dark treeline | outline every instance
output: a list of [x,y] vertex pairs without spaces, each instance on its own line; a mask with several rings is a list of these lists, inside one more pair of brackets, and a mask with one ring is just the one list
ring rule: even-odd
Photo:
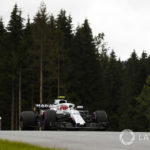
[[4,26],[2,18],[0,20],[0,103],[0,115],[2,118],[2,125],[3,129],[19,129],[19,115],[22,110],[31,110],[33,105],[37,103],[53,103],[53,100],[59,95],[64,95],[70,101],[78,105],[85,105],[91,112],[95,110],[102,109],[107,111],[110,122],[110,130],[120,130],[128,128],[138,131],[149,131],[150,129],[150,76],[150,56],[144,51],[139,59],[135,51],[133,51],[129,59],[125,61],[118,59],[114,51],[108,54],[108,50],[104,40],[104,33],[100,33],[97,37],[93,37],[91,28],[87,20],[73,31],[72,16],[67,16],[65,11],[61,10],[57,16],[57,17],[47,14],[46,8],[43,3],[35,16],[33,21],[31,24],[29,17],[26,22],[16,4],[13,9],[8,25]]

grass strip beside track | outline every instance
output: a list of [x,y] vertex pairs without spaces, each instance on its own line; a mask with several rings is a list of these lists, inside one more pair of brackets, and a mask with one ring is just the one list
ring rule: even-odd
[[5,140],[1,140],[0,138],[0,150],[61,150],[63,149],[51,148],[43,148],[38,146],[34,146],[29,144],[18,142],[13,142]]

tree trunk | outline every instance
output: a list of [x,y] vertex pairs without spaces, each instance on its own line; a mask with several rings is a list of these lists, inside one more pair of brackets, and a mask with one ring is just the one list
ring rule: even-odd
[[11,115],[11,130],[14,130],[14,77],[12,77],[12,102]]
[[17,100],[14,107],[15,107],[15,111],[14,109],[15,113],[15,128],[13,129],[17,130],[18,128],[18,105]]
[[[21,70],[19,73],[19,108],[18,112],[19,112],[18,116],[18,120],[21,120],[20,119],[21,113]],[[18,124],[19,126],[19,131],[20,129],[20,121],[19,122]]]
[[41,46],[40,59],[40,104],[44,103],[43,102],[43,43],[41,39]]
[[58,51],[58,75],[57,73],[58,77],[57,76],[58,84],[58,88],[57,86],[58,90],[58,96],[60,96],[60,60],[59,56],[60,58],[59,53]]
[[33,107],[34,99],[34,87],[32,87],[32,91],[31,104],[31,109]]

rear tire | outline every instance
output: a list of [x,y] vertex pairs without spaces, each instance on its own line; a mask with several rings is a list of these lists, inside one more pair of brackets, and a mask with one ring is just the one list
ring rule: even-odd
[[33,111],[25,111],[21,113],[20,122],[21,131],[22,130],[33,130],[35,125],[35,115]]
[[45,130],[51,130],[56,128],[56,111],[52,110],[47,110],[44,114],[43,126],[42,129]]

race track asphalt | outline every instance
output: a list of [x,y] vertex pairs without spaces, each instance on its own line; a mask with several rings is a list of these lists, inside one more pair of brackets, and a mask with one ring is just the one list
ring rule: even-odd
[[[124,135],[120,136],[121,132],[107,132],[101,131],[95,132],[89,131],[91,132],[83,131],[0,131],[0,139],[5,139],[13,141],[19,141],[32,144],[34,145],[38,145],[44,147],[48,147],[65,148],[68,150],[150,150],[150,133],[142,132],[134,133],[134,135]],[[121,144],[120,137],[122,141],[122,143]]]

